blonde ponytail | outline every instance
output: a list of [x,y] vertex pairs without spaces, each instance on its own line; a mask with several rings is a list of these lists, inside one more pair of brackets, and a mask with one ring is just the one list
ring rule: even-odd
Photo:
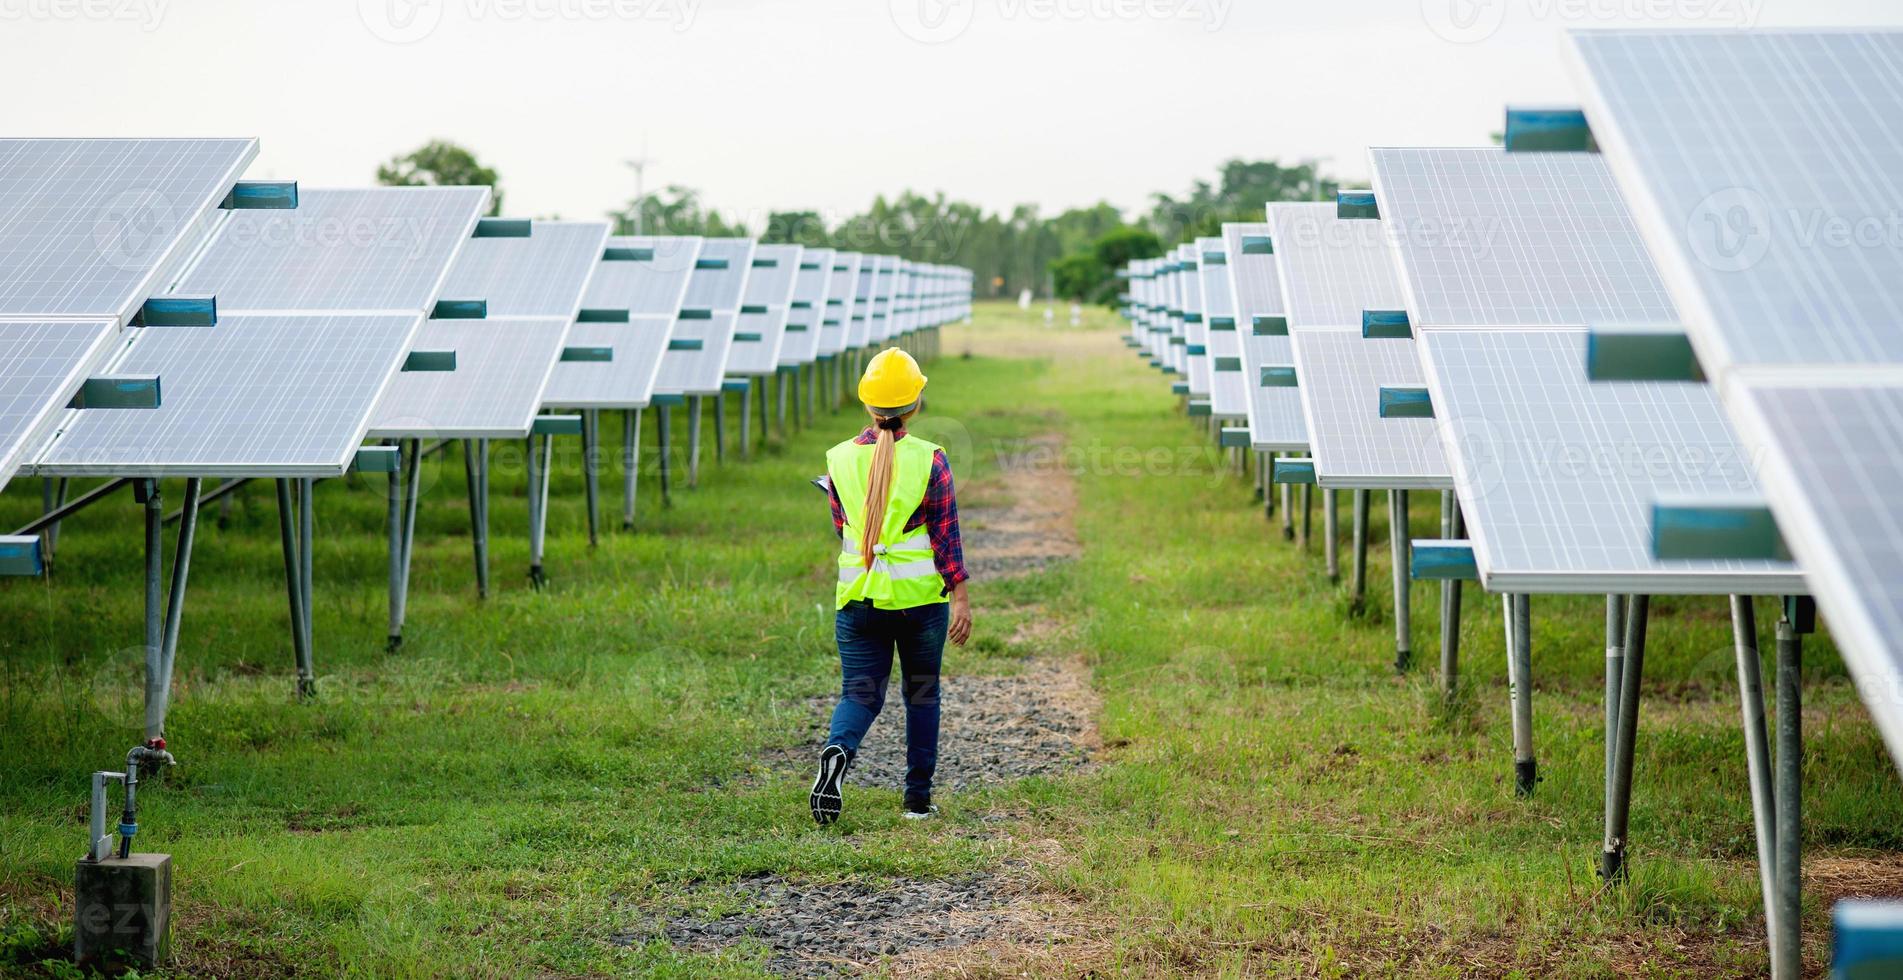
[[898,416],[874,416],[877,438],[868,476],[866,504],[861,524],[860,541],[860,553],[864,567],[870,570],[876,558],[874,548],[880,542],[890,494],[897,432],[914,413],[908,412]]

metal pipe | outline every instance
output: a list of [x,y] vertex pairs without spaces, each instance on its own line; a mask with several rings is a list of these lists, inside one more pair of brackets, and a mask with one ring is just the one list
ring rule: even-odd
[[[123,860],[130,857],[132,841],[137,832],[137,817],[136,792],[140,769],[143,765],[150,764],[156,767],[175,765],[176,761],[166,749],[163,738],[153,737],[144,744],[137,746],[128,752],[124,780],[124,805],[118,830],[121,835],[119,857]],[[103,799],[103,786],[99,795]]]
[[1370,504],[1370,490],[1354,490],[1353,495],[1352,528],[1353,561],[1352,566],[1351,600],[1353,606],[1357,611],[1365,605],[1366,597],[1368,533],[1368,515]]
[[1338,583],[1340,579],[1338,503],[1335,490],[1331,489],[1322,490],[1324,546],[1326,572],[1331,583]]
[[1769,744],[1767,740],[1761,665],[1754,610],[1751,597],[1734,595],[1729,599],[1734,635],[1734,652],[1741,703],[1741,718],[1745,743],[1749,791],[1753,815],[1762,894],[1764,898],[1768,933],[1774,945],[1779,934],[1778,919],[1781,909],[1777,900],[1776,806]]
[[540,590],[547,582],[543,569],[546,529],[546,514],[548,502],[548,470],[552,464],[552,435],[540,435],[541,451],[536,448],[538,437],[531,435],[527,472],[527,490],[530,506],[531,563],[529,575],[531,587]]
[[145,675],[144,727],[147,739],[162,736],[166,694],[163,685],[163,601],[162,506],[159,482],[155,479],[141,479],[143,497],[145,541],[145,632],[144,641]]
[[[1441,585],[1441,686],[1443,698],[1452,701],[1458,694],[1458,668],[1462,583],[1457,580],[1445,580]],[[1453,541],[1461,538],[1463,531],[1461,513],[1453,491],[1444,491],[1442,497],[1442,537]]]
[[[693,396],[691,400],[691,411],[689,423],[689,438],[690,442],[688,466],[688,487],[697,489],[700,465],[702,420],[704,411],[703,396]],[[718,427],[720,414],[716,411],[716,423]],[[717,431],[717,444],[719,439]]]
[[1512,597],[1514,609],[1510,668],[1510,682],[1512,702],[1512,724],[1515,754],[1515,794],[1524,798],[1533,795],[1538,779],[1533,734],[1530,594],[1516,594]]
[[403,586],[402,575],[403,560],[402,555],[404,483],[406,466],[404,460],[406,441],[399,439],[391,442],[397,453],[397,459],[387,478],[386,524],[388,539],[388,618],[386,636],[386,649],[393,650],[400,644],[402,620],[401,598]]
[[49,530],[65,519],[90,506],[111,493],[134,482],[129,478],[115,478],[48,512],[13,533],[17,536],[33,536]]
[[201,482],[199,478],[187,478],[184,489],[184,513],[180,523],[161,639],[160,676],[157,686],[156,732],[151,730],[151,709],[148,703],[148,739],[162,737],[169,704],[169,692],[175,664],[177,644],[182,621],[182,613],[199,510],[197,501]]
[[657,409],[658,482],[664,508],[672,504],[669,495],[670,443],[670,413],[668,405],[660,404]]
[[799,379],[797,366],[794,371],[780,377],[780,382],[777,386],[775,417],[777,429],[784,440],[788,433],[788,419],[787,412],[789,396],[789,387],[795,389],[791,396],[797,408],[797,390]]
[[589,547],[598,547],[599,531],[599,410],[589,409],[582,412],[583,461]]
[[1284,483],[1280,487],[1280,504],[1282,516],[1282,533],[1285,541],[1294,541],[1295,533],[1293,509],[1293,485]]
[[[394,600],[389,649],[395,651],[402,642],[401,632],[407,617],[407,600],[411,569],[419,495],[421,452],[420,440],[408,440],[407,451],[402,461],[405,472],[401,520],[400,555],[398,582],[399,587]],[[310,598],[306,592],[306,611],[308,616]]]
[[1649,616],[1649,595],[1639,594],[1630,596],[1626,620],[1625,662],[1621,682],[1619,719],[1616,733],[1615,765],[1607,808],[1600,874],[1608,882],[1624,881],[1628,873],[1627,850],[1634,751],[1639,705],[1639,687],[1643,669],[1646,634]]
[[642,409],[634,409],[623,412],[624,431],[623,436],[624,497],[622,530],[630,533],[635,527],[636,503],[639,469],[639,445]]
[[464,455],[466,486],[468,495],[471,526],[472,556],[474,563],[479,598],[486,598],[487,592],[485,522],[478,457],[481,452],[478,439],[465,440]]
[[[314,479],[304,478],[297,483],[297,495],[300,535],[299,555],[304,637],[306,649],[314,651],[314,598],[313,587],[314,555]],[[405,560],[406,566],[405,576],[407,582],[408,545],[406,544]]]
[[1395,652],[1394,667],[1399,672],[1407,672],[1411,666],[1411,578],[1408,566],[1408,496],[1406,490],[1390,490],[1389,497],[1392,573],[1394,592]]
[[1777,902],[1781,910],[1772,944],[1774,980],[1796,980],[1801,974],[1801,782],[1802,775],[1801,662],[1801,640],[1790,619],[1781,619],[1776,629],[1777,665],[1776,847]]
[[[716,464],[724,462],[725,439],[724,432],[725,405],[727,400],[727,393],[724,389],[713,396],[715,435],[714,451]],[[744,444],[744,427],[746,423],[746,407],[743,403],[742,408],[743,442]],[[743,392],[742,399],[746,398]]]
[[1627,599],[1622,595],[1607,595],[1606,600],[1606,655],[1604,689],[1605,702],[1603,792],[1607,799],[1611,798],[1613,773],[1616,766],[1616,736],[1620,707],[1622,674],[1624,666],[1625,619]]
[[297,543],[296,517],[291,497],[290,481],[287,477],[275,480],[277,494],[281,540],[289,605],[290,620],[297,674],[297,696],[301,699],[314,695],[315,686],[307,638],[309,634],[304,626],[306,614],[301,593],[301,574]]
[[1302,515],[1299,534],[1299,547],[1305,552],[1309,546],[1312,527],[1313,495],[1313,485],[1304,484],[1301,488]]
[[[198,500],[201,510],[204,505],[216,502],[227,501],[229,495],[251,482],[250,478],[234,478],[220,484],[212,490],[202,495]],[[183,507],[167,515],[165,519],[168,524],[177,522],[181,517],[183,512]]]
[[[762,377],[760,396],[757,400],[760,444],[763,449],[770,439],[769,419],[769,397],[774,389],[775,375],[771,371]],[[783,410],[784,389],[781,385],[781,406]],[[784,429],[782,412],[782,430]]]

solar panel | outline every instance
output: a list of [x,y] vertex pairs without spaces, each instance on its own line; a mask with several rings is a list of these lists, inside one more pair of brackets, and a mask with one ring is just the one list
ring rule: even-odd
[[336,477],[348,468],[365,433],[372,409],[396,372],[422,319],[421,314],[222,315],[214,327],[150,327],[137,331],[128,347],[110,366],[114,373],[160,375],[164,402],[159,408],[72,412],[36,467],[38,473],[62,476]]
[[1269,205],[1268,217],[1283,294],[1283,305],[1290,327],[1360,327],[1364,310],[1402,310],[1406,299],[1380,221],[1336,218],[1336,204],[1280,203]]
[[1240,339],[1235,316],[1233,290],[1229,282],[1228,255],[1225,240],[1220,237],[1205,237],[1196,240],[1199,265],[1199,286],[1203,301],[1203,331],[1212,415],[1225,418],[1246,418],[1247,389],[1243,382]]
[[1594,134],[1622,184],[1708,372],[1718,373],[1731,364],[1903,363],[1903,237],[1895,232],[1895,211],[1903,186],[1903,30],[1856,29],[1735,32],[1596,31],[1571,33],[1569,46]]
[[487,314],[490,318],[551,316],[566,320],[574,317],[586,287],[600,260],[609,229],[605,223],[533,221],[529,237],[476,237],[464,244],[440,293],[444,299],[481,299],[487,302]]
[[1425,381],[1414,340],[1364,339],[1358,329],[1293,328],[1291,335],[1299,391],[1310,438],[1318,485],[1334,489],[1447,489],[1453,485],[1434,419],[1379,417],[1379,389],[1384,386],[1423,386]]
[[1186,376],[1192,398],[1210,398],[1211,366],[1207,351],[1208,336],[1206,304],[1204,300],[1200,250],[1196,241],[1179,247],[1179,254],[1186,267],[1183,277],[1184,299],[1184,352]]
[[845,350],[855,350],[868,346],[870,342],[870,323],[874,308],[874,291],[876,280],[876,270],[887,260],[882,256],[865,255],[862,259],[854,289],[854,307],[846,323],[847,335]]
[[664,356],[654,391],[658,394],[707,396],[721,393],[755,247],[750,239],[705,238]]
[[626,310],[627,321],[586,318],[570,327],[567,344],[574,347],[607,347],[613,352],[609,361],[565,361],[556,363],[542,398],[546,407],[593,409],[631,409],[648,407],[656,390],[660,367],[704,242],[699,237],[612,237],[583,298],[582,309],[607,318]]
[[1515,152],[1486,148],[1376,148],[1369,151],[1383,226],[1398,258],[1411,321],[1416,326],[1577,326],[1599,324],[1675,324],[1679,320],[1607,166],[1597,154],[1573,152]]
[[849,342],[851,318],[857,310],[856,295],[860,269],[864,257],[860,253],[838,252],[835,256],[826,305],[822,314],[818,355],[835,356],[846,350]]
[[1444,443],[1449,443],[1456,485],[1485,587],[1495,592],[1742,594],[1798,594],[1806,591],[1801,574],[1789,562],[1660,562],[1652,556],[1651,505],[1662,496],[1731,496],[1756,493],[1752,451],[1735,436],[1709,386],[1680,383],[1592,383],[1584,373],[1586,332],[1580,329],[1443,328],[1423,331],[1419,338]]
[[123,323],[176,267],[203,233],[203,219],[218,205],[259,150],[254,139],[0,139],[0,316],[33,317],[58,316],[111,318]]
[[1272,333],[1271,319],[1282,316],[1284,308],[1276,255],[1263,249],[1272,232],[1267,224],[1230,224],[1223,227],[1237,331],[1243,357],[1243,379],[1248,396],[1246,407],[1252,447],[1261,452],[1303,450],[1310,443],[1299,394],[1296,388],[1264,384],[1263,368],[1271,366],[1288,366],[1294,363],[1289,337]]
[[777,370],[781,346],[784,341],[803,250],[799,245],[759,245],[754,255],[753,265],[747,281],[743,305],[738,319],[734,343],[726,369],[727,376],[749,377],[772,374]]
[[233,210],[205,251],[170,291],[174,295],[217,295],[219,311],[283,312],[427,310],[439,296],[449,269],[490,201],[485,187],[388,187],[356,190],[303,190],[296,210]]
[[372,438],[525,438],[544,401],[544,391],[570,330],[568,320],[549,318],[490,318],[475,320],[428,320],[416,335],[413,350],[453,350],[457,357],[455,370],[399,372],[372,414],[368,434]]
[[0,399],[0,490],[5,486],[30,451],[37,448],[96,363],[106,355],[117,333],[113,320],[0,321]]
[[870,326],[872,342],[882,344],[896,336],[899,281],[898,271],[902,260],[895,257],[884,257],[875,286],[875,306]]
[[835,275],[832,268],[838,255],[834,249],[806,248],[803,254],[793,290],[791,309],[787,320],[785,338],[780,350],[779,363],[782,367],[811,364],[818,356],[823,322],[828,317],[830,290]]
[[1903,656],[1896,644],[1903,622],[1903,515],[1895,490],[1903,476],[1903,382],[1844,378],[1821,383],[1816,377],[1793,376],[1787,379],[1757,378],[1741,385],[1732,406],[1741,432],[1777,447],[1764,455],[1760,473],[1785,540],[1801,560],[1813,593],[1824,606],[1832,634],[1894,756],[1903,757],[1903,715],[1896,710],[1896,692],[1903,692]]

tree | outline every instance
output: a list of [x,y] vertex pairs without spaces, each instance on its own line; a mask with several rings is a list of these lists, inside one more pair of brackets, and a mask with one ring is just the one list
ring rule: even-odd
[[496,171],[482,165],[470,150],[447,140],[432,140],[413,152],[395,157],[378,167],[376,179],[381,186],[489,186],[492,192],[490,216],[501,214],[503,194]]
[[830,239],[824,218],[815,211],[794,211],[790,212],[773,212],[769,214],[766,228],[761,238],[762,243],[773,244],[797,244],[813,248],[826,247]]
[[1078,302],[1093,301],[1102,288],[1106,278],[1114,279],[1114,274],[1108,272],[1092,251],[1080,251],[1054,261],[1049,265],[1054,290],[1057,296]]
[[641,233],[648,235],[722,237],[750,237],[746,225],[736,222],[730,223],[715,210],[703,206],[698,191],[678,185],[669,185],[657,194],[650,194],[609,215],[615,221],[615,235],[634,235],[636,227],[634,217],[638,209],[642,218]]

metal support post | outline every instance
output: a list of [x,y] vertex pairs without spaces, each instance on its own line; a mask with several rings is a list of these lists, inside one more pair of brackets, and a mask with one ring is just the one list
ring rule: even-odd
[[1395,651],[1395,670],[1405,672],[1411,668],[1411,580],[1408,565],[1408,495],[1406,490],[1390,490],[1389,496],[1392,572],[1394,591]]
[[1627,853],[1634,749],[1649,611],[1649,595],[1630,596],[1626,617],[1625,660],[1621,681],[1618,725],[1615,731],[1614,769],[1607,797],[1600,874],[1608,882],[1624,881],[1628,872]]

